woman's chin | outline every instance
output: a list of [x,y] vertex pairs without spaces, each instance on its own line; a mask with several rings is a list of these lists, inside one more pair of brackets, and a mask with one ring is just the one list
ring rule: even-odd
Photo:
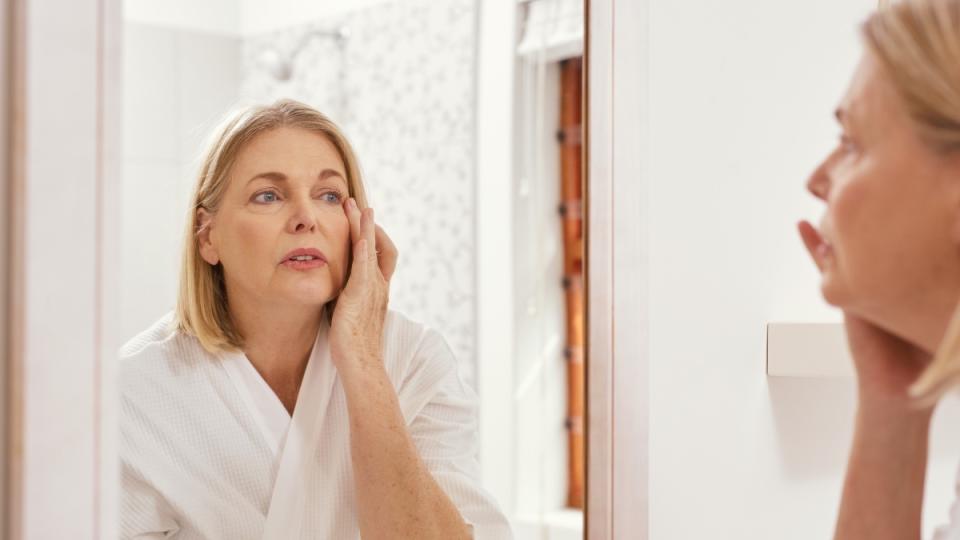
[[820,285],[821,295],[827,303],[835,307],[842,309],[850,303],[850,297],[849,290],[841,280],[828,270],[823,273]]
[[328,287],[291,287],[283,296],[288,304],[306,307],[321,307],[336,297]]

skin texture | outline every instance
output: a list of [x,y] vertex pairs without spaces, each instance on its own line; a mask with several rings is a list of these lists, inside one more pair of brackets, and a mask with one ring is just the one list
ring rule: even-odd
[[[397,250],[385,232],[375,224],[373,209],[360,210],[348,195],[345,168],[334,146],[324,136],[296,128],[279,128],[259,135],[242,149],[230,173],[229,183],[222,205],[213,213],[198,209],[201,230],[198,239],[201,255],[209,264],[223,264],[231,315],[245,339],[245,354],[291,414],[320,323],[324,305],[337,299],[329,334],[331,355],[346,394],[351,434],[351,451],[361,534],[365,539],[390,538],[446,539],[469,538],[469,532],[458,511],[426,469],[408,433],[395,392],[383,366],[383,329],[389,294],[389,282],[397,263]],[[320,249],[328,264],[308,271],[291,270],[280,264],[290,250],[302,247]],[[250,180],[266,172],[281,174]]]
[[921,408],[908,398],[908,388],[930,361],[943,336],[960,294],[960,162],[955,154],[940,152],[924,142],[881,64],[868,51],[863,57],[836,114],[842,130],[840,142],[812,174],[806,187],[827,205],[819,230],[805,221],[797,229],[822,275],[821,290],[826,300],[844,311],[846,332],[857,375],[859,393],[854,437],[835,534],[835,539],[920,539],[922,501],[931,408]]

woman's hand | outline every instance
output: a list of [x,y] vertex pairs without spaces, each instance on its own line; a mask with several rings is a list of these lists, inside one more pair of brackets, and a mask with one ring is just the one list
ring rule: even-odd
[[389,296],[389,282],[396,265],[397,251],[393,243],[382,229],[375,225],[373,208],[368,208],[362,211],[358,208],[354,199],[350,198],[343,205],[350,224],[351,240],[353,245],[350,275],[344,288],[337,299],[330,330],[330,342],[332,359],[341,375],[367,362],[380,362],[383,349],[383,328]]
[[844,311],[845,329],[858,380],[860,402],[865,405],[874,404],[902,405],[911,409],[915,404],[908,394],[908,390],[932,359],[931,355],[909,342],[882,329],[864,319],[849,312]]

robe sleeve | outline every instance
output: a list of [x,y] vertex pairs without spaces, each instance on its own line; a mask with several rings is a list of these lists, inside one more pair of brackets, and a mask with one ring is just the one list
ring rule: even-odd
[[121,473],[120,514],[120,538],[124,540],[149,540],[171,538],[176,538],[179,527],[173,517],[173,512],[162,495],[135,474],[127,465],[123,463]]
[[137,464],[138,458],[142,453],[143,448],[151,444],[144,440],[143,416],[127,394],[121,390],[120,403],[121,410],[119,432],[120,455],[119,536],[122,540],[149,540],[169,538],[176,538],[180,528],[174,517],[175,513],[167,500],[155,486],[145,478]]
[[958,471],[958,475],[955,481],[955,498],[951,506],[949,516],[949,523],[938,528],[932,536],[932,540],[960,540],[960,471]]
[[465,521],[471,526],[475,540],[503,540],[513,538],[509,522],[494,500],[480,485],[479,463],[477,459],[478,443],[477,398],[475,392],[461,380],[453,354],[441,336],[432,330],[427,330],[414,358],[415,380],[408,380],[407,388],[430,395],[425,403],[415,414],[409,424],[410,434],[422,460],[440,486],[457,507]]

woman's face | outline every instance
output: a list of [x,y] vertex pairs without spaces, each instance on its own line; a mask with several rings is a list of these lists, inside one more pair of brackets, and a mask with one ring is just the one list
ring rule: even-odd
[[920,139],[901,99],[881,66],[869,52],[861,61],[848,90],[836,113],[842,131],[839,143],[810,177],[807,188],[828,205],[820,227],[821,242],[815,256],[822,271],[822,292],[829,303],[865,316],[903,308],[938,286],[956,283],[958,266],[956,225],[960,206],[960,167],[956,156],[936,151]]
[[[344,165],[334,145],[322,135],[298,128],[279,128],[258,135],[242,149],[229,173],[228,185],[220,207],[213,216],[209,232],[200,236],[201,255],[210,264],[222,263],[229,297],[233,300],[239,298],[257,305],[273,303],[288,306],[321,306],[337,296],[344,285],[350,245],[349,225],[343,206],[349,194]],[[318,258],[306,261],[294,261],[289,258],[291,252],[300,248],[312,251]],[[201,208],[201,223],[210,216]]]

